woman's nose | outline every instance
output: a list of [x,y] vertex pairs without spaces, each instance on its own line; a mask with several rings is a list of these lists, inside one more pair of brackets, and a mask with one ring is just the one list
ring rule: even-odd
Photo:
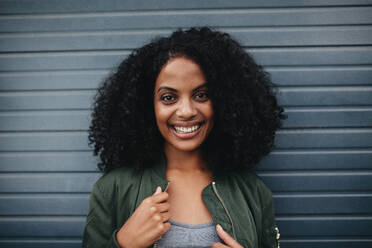
[[179,106],[176,113],[178,117],[186,119],[189,119],[193,117],[197,114],[197,111],[192,101],[188,100],[182,100],[181,102],[180,100]]

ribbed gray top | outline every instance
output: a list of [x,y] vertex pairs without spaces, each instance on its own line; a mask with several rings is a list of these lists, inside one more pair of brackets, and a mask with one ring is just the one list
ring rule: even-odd
[[221,242],[217,234],[214,223],[210,222],[196,225],[192,225],[169,220],[171,227],[168,231],[158,242],[158,247],[167,248],[184,248],[189,247],[206,248],[210,248],[214,242]]

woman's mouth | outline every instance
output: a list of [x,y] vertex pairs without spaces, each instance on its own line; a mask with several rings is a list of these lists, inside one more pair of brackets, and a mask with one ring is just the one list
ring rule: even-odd
[[201,121],[200,123],[190,126],[183,126],[171,125],[171,128],[174,132],[177,137],[184,139],[188,139],[193,137],[199,132],[200,128],[203,124]]
[[190,126],[192,127],[187,127],[173,126],[173,128],[177,131],[175,132],[182,133],[191,133],[195,131],[200,128],[201,125],[199,123],[198,125]]

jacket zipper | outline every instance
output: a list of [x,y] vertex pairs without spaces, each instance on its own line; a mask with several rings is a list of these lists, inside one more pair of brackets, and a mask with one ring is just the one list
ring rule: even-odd
[[221,203],[225,211],[229,218],[232,228],[232,232],[235,240],[237,240],[235,230],[231,216],[223,200],[219,194],[215,185],[215,184],[214,180],[212,183],[212,187],[214,191],[214,192]]
[[[165,187],[164,192],[166,192],[169,186],[170,182],[168,180],[166,188]],[[157,248],[158,246],[158,241],[157,241],[153,244],[153,248]]]

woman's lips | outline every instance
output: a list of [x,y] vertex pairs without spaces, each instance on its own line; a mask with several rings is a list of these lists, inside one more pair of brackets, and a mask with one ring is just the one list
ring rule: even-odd
[[176,136],[182,139],[188,139],[192,138],[198,134],[201,128],[201,126],[205,123],[197,123],[199,124],[188,126],[183,126],[171,125],[171,128],[173,132],[175,135]]

